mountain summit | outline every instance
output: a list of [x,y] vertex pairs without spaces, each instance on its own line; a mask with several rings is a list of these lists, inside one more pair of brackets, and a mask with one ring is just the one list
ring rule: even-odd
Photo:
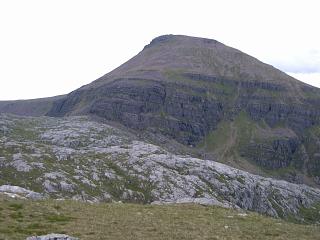
[[[282,178],[297,183],[320,185],[320,90],[298,81],[277,69],[254,58],[236,49],[227,46],[215,40],[177,35],[164,35],[154,39],[137,55],[119,67],[93,82],[57,99],[50,100],[50,105],[46,104],[46,115],[56,117],[75,115],[90,115],[121,124],[130,129],[154,134],[160,138],[165,137],[185,146],[194,154],[222,162],[255,173]],[[0,112],[4,108],[0,103]],[[8,104],[4,104],[8,112]]]

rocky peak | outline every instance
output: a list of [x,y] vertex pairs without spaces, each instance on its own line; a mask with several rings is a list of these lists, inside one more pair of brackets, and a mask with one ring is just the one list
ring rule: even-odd
[[146,45],[145,48],[151,47],[157,45],[164,45],[170,42],[176,42],[177,45],[182,44],[186,42],[189,42],[189,44],[208,44],[206,45],[213,44],[211,45],[219,43],[218,41],[211,39],[202,38],[179,35],[168,34],[166,35],[162,35],[155,38],[149,43],[151,44]]
[[159,36],[153,39],[149,44],[144,47],[146,48],[151,47],[157,44],[164,43],[165,43],[174,38],[174,35],[170,34],[166,35]]

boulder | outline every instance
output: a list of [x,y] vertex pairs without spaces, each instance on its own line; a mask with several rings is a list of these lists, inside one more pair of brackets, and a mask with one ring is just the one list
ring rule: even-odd
[[39,236],[35,236],[27,237],[26,240],[80,240],[77,238],[73,237],[63,234],[59,234],[51,233],[51,234]]

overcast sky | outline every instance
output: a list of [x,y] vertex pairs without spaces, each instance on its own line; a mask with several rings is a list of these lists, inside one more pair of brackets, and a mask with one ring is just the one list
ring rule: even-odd
[[290,74],[301,80],[320,87],[320,35],[319,31],[320,15],[320,0],[291,1],[281,0],[233,0],[199,0],[195,1],[181,0],[165,0],[159,1],[143,0],[127,1],[121,0],[109,1],[86,0],[0,0],[0,100],[34,98],[58,95],[67,93],[102,76],[135,55],[156,36],[167,34],[179,34],[211,38],[241,50]]

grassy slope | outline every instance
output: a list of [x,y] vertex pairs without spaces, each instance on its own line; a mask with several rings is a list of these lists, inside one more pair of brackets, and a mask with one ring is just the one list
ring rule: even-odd
[[64,233],[84,239],[228,239],[232,240],[239,239],[316,239],[320,239],[320,227],[313,225],[300,225],[251,213],[246,216],[240,216],[238,211],[214,207],[207,207],[196,205],[171,205],[163,206],[124,204],[94,204],[72,201],[37,201],[15,200],[0,196],[0,239],[23,239],[27,236],[35,234],[44,234],[54,232]]
[[212,152],[216,153],[216,159],[221,162],[226,163],[237,168],[244,169],[250,172],[262,174],[261,169],[257,166],[251,163],[246,159],[242,158],[240,155],[241,148],[242,148],[251,141],[253,141],[256,136],[259,129],[264,127],[262,122],[255,122],[249,118],[245,112],[241,112],[233,121],[223,121],[220,123],[215,131],[210,132],[198,146],[198,149],[202,150],[206,152]]

